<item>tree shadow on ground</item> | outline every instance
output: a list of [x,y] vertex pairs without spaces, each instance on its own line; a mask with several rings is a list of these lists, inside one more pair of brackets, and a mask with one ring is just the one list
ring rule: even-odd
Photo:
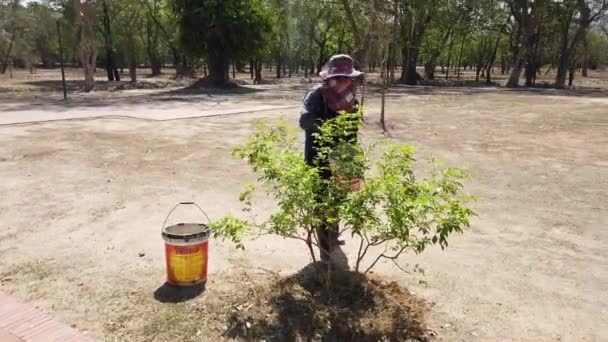
[[[510,93],[515,95],[534,96],[555,96],[578,97],[603,98],[608,97],[608,89],[605,88],[580,86],[567,89],[562,89],[556,88],[550,85],[539,85],[532,87],[525,87],[509,88],[492,85],[488,86],[412,86],[398,84],[390,86],[387,97],[399,97],[405,95],[466,95],[489,94],[503,94]],[[375,87],[371,88],[371,93],[380,93],[380,88]]]
[[[205,87],[205,88],[189,86],[158,91],[150,93],[131,93],[107,91],[102,84],[97,84],[94,92],[89,94],[82,92],[78,81],[71,82],[68,91],[68,101],[49,96],[53,92],[31,93],[32,96],[10,98],[10,92],[3,95],[11,104],[10,110],[14,111],[35,110],[45,110],[64,111],[76,108],[93,108],[112,107],[128,105],[169,104],[173,102],[180,103],[197,103],[203,101],[209,101],[228,100],[250,94],[263,93],[270,90],[244,86],[231,89]],[[61,95],[61,81],[34,81],[29,83],[44,84],[55,89],[57,95]],[[103,82],[112,83],[112,87],[120,90],[121,85],[114,82]],[[160,87],[151,86],[150,88],[142,87],[137,89],[156,89]]]
[[254,290],[246,300],[252,303],[244,310],[237,310],[229,314],[229,322],[225,337],[249,341],[399,341],[428,341],[427,330],[424,324],[425,304],[395,283],[383,281],[377,276],[368,277],[358,272],[330,270],[323,263],[313,263],[292,276],[277,279]]

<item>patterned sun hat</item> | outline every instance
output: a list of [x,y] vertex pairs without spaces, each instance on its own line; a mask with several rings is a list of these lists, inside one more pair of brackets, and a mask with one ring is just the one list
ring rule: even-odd
[[319,75],[323,80],[327,80],[336,77],[349,77],[354,78],[363,75],[363,73],[359,71],[354,69],[353,64],[353,59],[349,55],[343,54],[339,54],[331,57],[322,70]]

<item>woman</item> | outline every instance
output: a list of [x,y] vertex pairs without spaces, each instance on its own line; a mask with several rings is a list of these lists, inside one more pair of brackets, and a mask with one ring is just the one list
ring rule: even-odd
[[[323,122],[337,117],[339,111],[353,112],[357,111],[358,103],[356,96],[356,91],[358,80],[363,77],[363,73],[354,69],[353,60],[350,56],[344,54],[331,56],[320,75],[323,83],[312,89],[305,98],[300,118],[300,126],[305,132],[305,159],[308,164],[318,167],[328,162],[317,160],[318,144],[315,140],[314,134]],[[339,234],[338,223],[328,222],[327,218],[323,218],[323,224],[317,228],[317,233],[321,258],[325,262],[329,261],[329,257],[336,246],[343,245],[343,241],[338,240]],[[332,175],[324,168],[322,176],[328,179]]]

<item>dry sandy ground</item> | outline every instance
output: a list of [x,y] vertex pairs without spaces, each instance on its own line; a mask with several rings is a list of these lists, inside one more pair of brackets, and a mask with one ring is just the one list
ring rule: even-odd
[[[169,208],[178,201],[195,200],[214,218],[240,208],[237,197],[240,186],[256,179],[245,163],[230,157],[230,150],[250,133],[255,119],[276,116],[277,111],[162,121],[129,118],[99,118],[0,127],[0,259],[0,289],[56,313],[59,318],[105,341],[163,340],[161,329],[181,327],[175,317],[197,304],[221,305],[221,295],[239,288],[244,272],[258,273],[270,270],[286,275],[298,271],[309,262],[306,251],[299,243],[266,236],[249,242],[245,252],[235,251],[229,243],[211,241],[210,283],[205,294],[181,306],[156,302],[153,294],[164,281],[163,251],[159,228]],[[433,304],[430,314],[430,326],[442,341],[603,341],[608,335],[608,131],[608,97],[566,96],[526,92],[398,88],[390,95],[387,116],[394,139],[419,145],[422,156],[431,154],[451,165],[467,165],[474,177],[465,190],[480,197],[474,208],[479,212],[471,230],[453,239],[447,250],[432,249],[420,256],[404,255],[400,263],[421,264],[427,276],[403,274],[390,264],[379,265],[378,272],[402,283]],[[379,139],[376,98],[369,101],[369,121],[362,135],[367,142]],[[157,110],[157,102],[133,104],[133,116],[145,115],[146,109]],[[212,340],[219,333],[206,329],[207,320],[201,319],[200,338]],[[269,200],[262,198],[256,209],[261,216],[273,207]],[[175,108],[204,105],[204,96]],[[287,118],[295,125],[298,109],[286,109]],[[194,212],[179,211],[176,219],[195,219]],[[101,103],[95,110],[112,111],[112,107]],[[302,94],[294,90],[290,105]],[[72,110],[90,110],[76,105]],[[243,95],[252,101],[256,95]]]

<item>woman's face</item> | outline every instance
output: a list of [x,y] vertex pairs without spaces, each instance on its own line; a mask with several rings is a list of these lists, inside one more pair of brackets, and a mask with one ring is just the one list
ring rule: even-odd
[[352,84],[352,79],[348,77],[335,77],[329,80],[329,85],[332,89],[338,93],[342,93],[346,91]]

